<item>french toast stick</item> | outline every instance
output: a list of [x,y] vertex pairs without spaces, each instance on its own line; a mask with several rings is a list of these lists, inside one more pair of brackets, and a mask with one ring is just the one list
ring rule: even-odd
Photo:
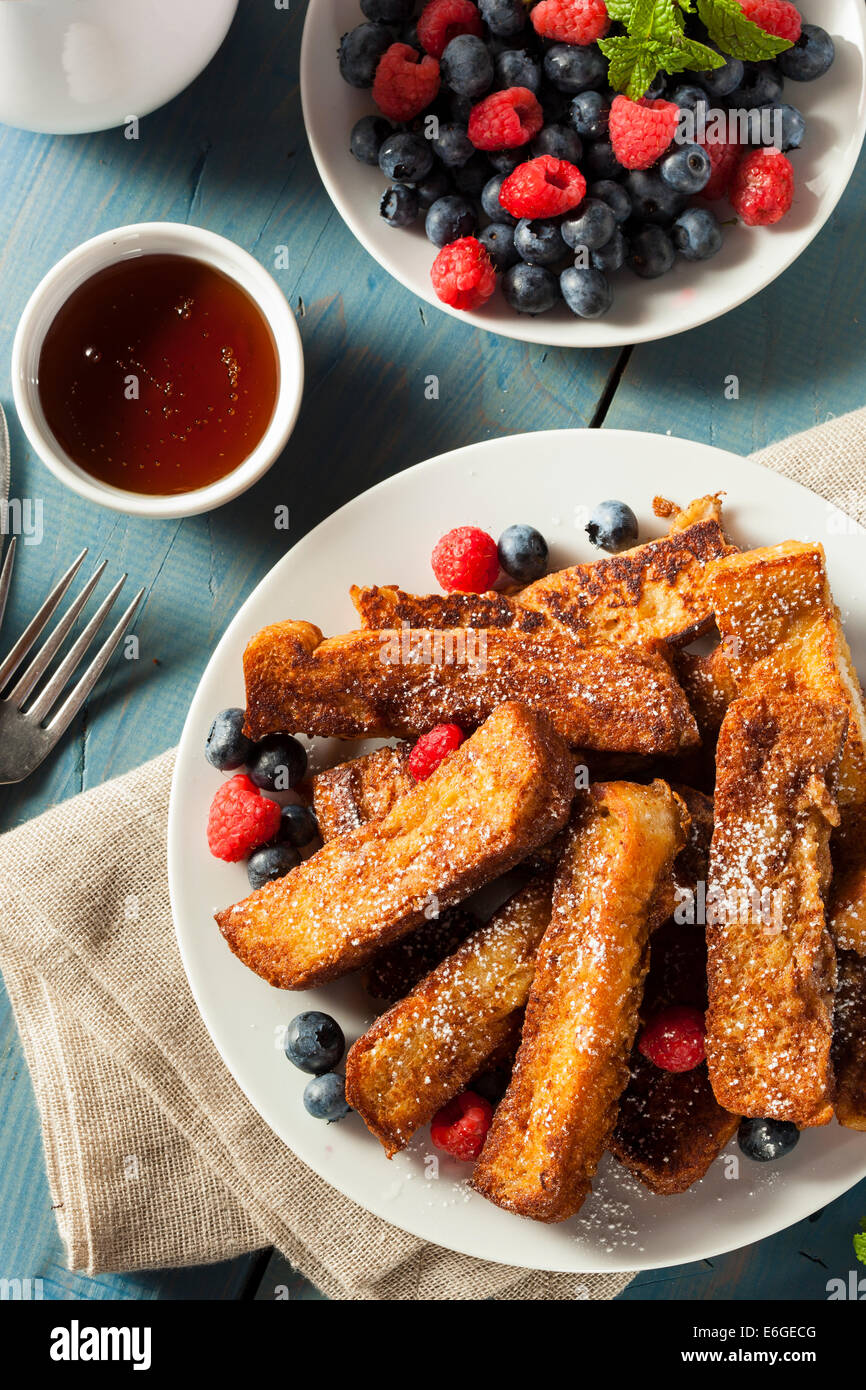
[[472,1178],[472,1186],[495,1204],[522,1215],[547,1222],[563,1221],[577,1212],[591,1189],[591,1180],[612,1133],[620,1096],[629,1079],[629,1056],[637,1027],[650,931],[667,917],[673,906],[672,864],[685,842],[686,813],[668,785],[658,781],[646,787],[630,783],[597,784],[579,796],[569,843],[554,881],[551,923],[539,948],[520,1046],[508,1091],[497,1109]]
[[853,849],[836,871],[831,885],[830,902],[828,914],[831,932],[838,948],[843,951],[854,951],[866,958],[866,844],[859,855]]
[[720,644],[705,655],[679,650],[674,657],[674,669],[694,714],[703,741],[709,742],[717,735],[727,709],[736,697],[737,689],[726,655],[726,648]]
[[[584,648],[561,632],[520,633],[511,630],[412,632],[355,632],[323,641],[320,630],[303,622],[284,622],[254,635],[243,656],[247,694],[246,733],[255,740],[269,733],[298,731],[327,737],[418,736],[441,722],[454,722],[466,729],[477,728],[499,704],[514,699],[544,712],[558,733],[571,745],[641,753],[675,753],[699,743],[696,725],[686,700],[666,660],[659,653],[600,647]],[[472,642],[472,659],[459,658]],[[412,638],[411,649],[404,654],[403,639]]]
[[838,956],[838,984],[836,998],[833,1054],[837,1077],[836,1115],[839,1123],[848,1128],[866,1132],[866,958],[853,952],[839,951]]
[[544,715],[512,701],[495,710],[480,729],[444,759],[430,777],[398,800],[387,815],[334,838],[283,878],[262,887],[242,902],[217,914],[216,919],[229,946],[248,967],[276,986],[297,990],[341,976],[366,964],[377,950],[420,926],[433,903],[440,911],[460,901],[493,878],[515,866],[533,848],[551,838],[566,822],[574,793],[572,758]]
[[482,595],[411,595],[394,586],[353,588],[350,594],[365,628],[416,627],[512,628],[529,633],[546,627],[563,628],[586,643],[606,642],[637,645],[659,640],[681,645],[704,633],[711,625],[712,613],[704,588],[704,570],[709,561],[734,551],[723,534],[718,497],[708,497],[691,504],[684,524],[675,524],[667,536],[604,559],[563,569],[532,583],[512,598],[492,592]]
[[709,1006],[707,1017],[707,1060],[714,1093],[721,1106],[741,1115],[791,1121],[801,1127],[827,1124],[833,1112],[833,1077],[830,1054],[836,953],[825,925],[824,899],[831,873],[829,836],[839,817],[834,793],[848,719],[845,706],[809,699],[804,692],[777,692],[740,697],[728,710],[718,740],[714,828],[707,899]]
[[387,813],[399,798],[414,788],[415,782],[407,768],[410,744],[400,743],[394,747],[386,746],[317,773],[312,780],[312,802],[322,840],[326,842],[347,831]]
[[349,1103],[384,1146],[389,1157],[407,1144],[413,1133],[432,1118],[436,1111],[470,1081],[510,1038],[527,999],[535,967],[535,953],[550,920],[552,875],[541,875],[513,896],[486,925],[480,927],[368,1030],[350,1049],[346,1063],[346,1092]]

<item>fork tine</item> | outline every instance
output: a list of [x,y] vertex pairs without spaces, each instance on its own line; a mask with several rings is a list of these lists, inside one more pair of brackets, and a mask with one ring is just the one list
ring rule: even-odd
[[[86,604],[103,573],[107,562],[103,561],[68,609],[22,675],[18,679],[8,698],[14,708],[20,709],[57,652]],[[118,592],[120,585],[113,592]]]
[[112,588],[77,638],[59,666],[27,712],[28,716],[40,721],[46,717],[92,643],[127,578],[125,573]]
[[97,654],[48,726],[46,731],[55,741],[61,736],[73,719],[96,684],[101,674],[124,635],[145,591],[140,589],[100,649]]
[[5,615],[6,605],[10,588],[17,543],[17,537],[12,535],[7,551],[0,576],[0,626]]
[[54,587],[41,607],[18,641],[0,666],[0,692],[4,688],[47,624],[60,602],[87,554],[87,549],[85,548]]

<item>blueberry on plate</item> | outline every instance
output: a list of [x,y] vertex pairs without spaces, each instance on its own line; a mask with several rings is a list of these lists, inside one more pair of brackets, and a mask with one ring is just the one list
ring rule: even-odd
[[537,529],[525,524],[516,524],[507,528],[500,537],[498,543],[498,558],[502,570],[518,583],[529,584],[546,574],[548,559],[548,546],[544,537]]
[[502,290],[506,301],[516,312],[534,315],[549,311],[561,299],[558,278],[544,266],[521,263],[509,269],[502,278]]
[[804,24],[799,38],[792,47],[779,55],[776,61],[781,74],[786,78],[796,81],[812,81],[822,76],[831,66],[835,57],[835,47],[832,38],[822,27],[812,24]]
[[380,215],[387,225],[397,228],[407,227],[417,220],[420,210],[420,206],[417,190],[410,185],[398,183],[387,189],[380,200],[379,209]]
[[762,117],[760,136],[760,143],[786,151],[800,147],[804,138],[806,125],[805,118],[797,108],[787,103],[759,108]]
[[773,1162],[785,1156],[793,1150],[800,1138],[799,1129],[792,1123],[770,1119],[752,1118],[742,1120],[738,1130],[738,1144],[742,1152],[750,1159],[760,1162]]
[[477,227],[477,216],[474,204],[466,198],[458,195],[446,195],[432,204],[427,213],[425,223],[426,235],[433,244],[441,248],[460,238],[473,235]]
[[743,79],[739,87],[730,95],[729,102],[731,107],[749,109],[778,102],[782,97],[783,81],[780,71],[773,63],[768,62],[746,63]]
[[486,249],[496,271],[503,273],[519,262],[520,257],[515,245],[515,228],[508,223],[492,222],[479,234],[479,241]]
[[431,143],[435,154],[446,168],[455,168],[464,166],[475,153],[475,147],[469,139],[466,126],[455,122],[448,122],[439,124],[438,133]]
[[615,500],[600,502],[595,508],[585,529],[593,545],[612,553],[618,553],[631,547],[637,543],[639,531],[637,519],[631,508],[625,503]]
[[576,315],[583,318],[596,318],[602,316],[610,309],[613,297],[610,285],[604,273],[596,268],[575,266],[565,270],[560,277],[560,286],[563,298],[571,311]]
[[445,169],[440,167],[434,167],[426,178],[415,186],[417,191],[421,210],[427,210],[435,202],[453,191],[453,185],[451,179]]
[[504,175],[511,173],[521,163],[525,161],[525,149],[520,148],[516,149],[488,152],[488,165],[495,171]]
[[458,192],[470,198],[480,198],[482,192],[491,175],[491,166],[486,157],[479,152],[474,155],[465,165],[453,170],[454,182]]
[[391,122],[380,116],[368,115],[358,120],[352,130],[350,141],[350,150],[354,157],[362,163],[377,167],[381,147],[385,140],[394,131]]
[[385,26],[374,23],[363,23],[343,36],[339,51],[339,66],[342,77],[348,84],[358,88],[370,88],[373,84],[376,69],[383,54],[394,40],[394,32]]
[[593,251],[607,244],[613,236],[617,225],[614,213],[608,204],[598,199],[586,197],[572,213],[566,215],[561,224],[561,234],[567,245],[573,249],[584,248],[588,251]]
[[631,240],[627,260],[629,266],[635,274],[644,279],[658,278],[666,273],[673,267],[675,259],[674,245],[670,237],[661,227],[650,225],[638,231]]
[[700,106],[709,109],[708,94],[703,88],[695,84],[681,84],[674,89],[669,99],[682,109],[696,112]]
[[334,1018],[320,1011],[313,1010],[302,1013],[293,1018],[287,1027],[284,1048],[287,1059],[301,1070],[318,1076],[330,1071],[339,1063],[345,1051],[345,1038],[342,1030]]
[[296,849],[289,843],[278,843],[263,847],[253,852],[247,862],[247,877],[252,890],[256,890],[268,883],[283,877],[299,864],[300,857]]
[[577,94],[591,88],[599,88],[606,85],[608,65],[604,56],[595,45],[581,46],[559,43],[549,48],[544,57],[544,74],[550,84],[559,91],[571,94]]
[[278,842],[285,842],[297,848],[303,848],[319,835],[318,821],[311,809],[306,806],[297,804],[290,804],[282,807],[281,824],[277,838]]
[[625,181],[625,186],[631,200],[634,217],[640,222],[660,227],[669,225],[686,205],[687,197],[661,178],[657,171],[631,171]]
[[520,32],[526,26],[527,10],[522,0],[477,0],[481,15],[492,35],[508,38]]
[[477,100],[491,88],[494,78],[493,58],[481,38],[470,34],[459,34],[447,44],[440,61],[441,80],[457,94]]
[[659,169],[662,180],[679,193],[688,194],[695,194],[701,191],[709,181],[712,171],[712,163],[706,150],[697,143],[685,143],[662,159]]
[[736,90],[742,82],[744,73],[744,66],[742,61],[733,57],[727,57],[723,66],[697,74],[698,80],[708,95],[714,99],[719,99],[727,96]]
[[676,219],[671,230],[671,238],[675,247],[687,261],[701,261],[711,258],[721,249],[723,238],[721,228],[715,216],[708,208],[689,207]]
[[542,75],[541,60],[523,49],[506,49],[497,55],[494,61],[495,80],[498,87],[505,89],[516,86],[524,87],[537,95],[541,86]]
[[360,0],[360,7],[366,17],[373,22],[387,24],[404,22],[411,18],[414,8],[414,0]]
[[604,179],[591,184],[588,189],[588,195],[592,198],[600,200],[608,205],[611,209],[617,222],[621,224],[628,220],[632,213],[631,198],[623,185],[611,179]]
[[523,261],[534,266],[542,266],[553,265],[561,262],[566,252],[566,248],[558,221],[543,219],[525,219],[519,221],[516,228],[514,241],[515,247]]
[[219,712],[212,724],[206,740],[205,755],[209,763],[220,771],[231,771],[245,764],[254,752],[254,744],[242,733],[245,716],[244,709],[230,708]]
[[313,1118],[333,1123],[340,1120],[350,1113],[351,1109],[345,1098],[345,1078],[335,1073],[329,1072],[325,1074],[314,1076],[306,1085],[303,1095],[304,1107]]
[[433,153],[430,142],[412,132],[397,131],[387,137],[380,148],[378,162],[382,173],[390,180],[402,183],[416,183],[422,181],[430,172],[433,166]]
[[557,159],[562,159],[574,164],[578,164],[583,155],[583,146],[581,138],[572,127],[562,124],[551,124],[543,127],[532,142],[531,151],[533,157],[548,155]]
[[496,174],[486,183],[481,195],[481,203],[484,214],[495,222],[505,222],[516,227],[518,219],[512,216],[502,205],[500,201],[500,191],[507,175],[503,174]]
[[589,144],[586,148],[581,169],[589,182],[616,178],[622,171],[609,140],[605,139]]
[[590,259],[591,266],[607,275],[620,269],[626,261],[629,249],[627,240],[618,226],[613,236],[603,247],[591,252]]
[[610,103],[601,93],[594,90],[588,90],[577,93],[571,104],[570,111],[572,123],[579,136],[586,140],[593,141],[603,140],[607,136],[609,119]]
[[270,735],[255,744],[248,765],[249,777],[259,789],[283,791],[292,789],[303,777],[307,766],[307,754],[302,745],[294,738],[288,735]]

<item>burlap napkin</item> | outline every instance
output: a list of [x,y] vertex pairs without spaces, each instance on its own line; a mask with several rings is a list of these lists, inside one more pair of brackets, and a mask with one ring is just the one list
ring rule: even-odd
[[[40,1109],[50,1186],[70,1266],[90,1273],[203,1263],[274,1245],[327,1295],[339,1299],[608,1299],[629,1283],[629,1273],[589,1276],[536,1273],[467,1258],[408,1236],[345,1199],[301,1163],[269,1130],[234,1083],[209,1039],[190,994],[174,939],[165,868],[166,821],[173,753],[167,753],[131,774],[65,802],[0,840],[0,965],[17,1018]],[[866,410],[770,448],[760,461],[806,485],[865,522],[864,490],[854,497],[866,450]]]

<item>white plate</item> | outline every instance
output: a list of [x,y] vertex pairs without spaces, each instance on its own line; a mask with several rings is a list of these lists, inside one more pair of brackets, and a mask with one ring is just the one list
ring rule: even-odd
[[504,1213],[466,1189],[467,1166],[443,1159],[438,1180],[426,1179],[423,1157],[431,1151],[426,1129],[409,1152],[389,1162],[355,1115],[332,1127],[307,1117],[301,1100],[305,1077],[288,1063],[279,1047],[279,1031],[300,1010],[319,1007],[338,1018],[351,1044],[373,1017],[369,1001],[353,978],[308,993],[283,993],[262,981],[230,954],[211,915],[249,892],[244,868],[211,859],[204,839],[207,809],[221,777],[204,759],[203,749],[211,718],[222,706],[243,704],[242,651],[250,635],[266,624],[289,618],[309,618],[330,636],[357,625],[348,594],[350,584],[398,582],[419,593],[434,587],[428,559],[438,536],[456,524],[479,524],[495,536],[515,520],[534,524],[549,538],[555,565],[597,557],[583,531],[584,509],[605,497],[620,497],[636,508],[644,539],[664,529],[651,514],[651,497],[660,492],[681,504],[705,492],[727,489],[730,532],[744,546],[791,538],[819,540],[826,545],[836,598],[846,616],[856,658],[866,667],[866,617],[859,599],[866,556],[866,534],[853,524],[841,534],[827,505],[805,490],[747,461],[703,445],[662,436],[614,431],[564,431],[523,435],[474,445],[401,472],[343,507],[296,545],[273,569],[242,607],[212,657],[192,704],[183,733],[172,792],[168,850],[170,883],[177,934],[191,986],[211,1035],[234,1076],[267,1123],[313,1170],[359,1204],[421,1238],[477,1257],[529,1267],[571,1271],[653,1268],[706,1258],[772,1234],[823,1206],[866,1175],[866,1137],[833,1125],[804,1135],[790,1158],[766,1167],[741,1158],[738,1178],[728,1178],[724,1161],[715,1162],[708,1177],[683,1197],[653,1197],[610,1161],[580,1216],[561,1226],[544,1226]]
[[[320,175],[339,213],[361,244],[392,276],[432,306],[503,336],[554,346],[609,347],[660,339],[697,326],[734,309],[773,281],[805,250],[834,210],[853,172],[866,130],[866,12],[861,0],[804,0],[798,7],[806,19],[823,25],[835,38],[837,57],[829,74],[814,83],[785,83],[785,98],[800,108],[808,120],[806,144],[792,156],[798,186],[794,207],[781,224],[771,228],[727,227],[723,250],[709,263],[688,264],[680,258],[673,272],[655,281],[641,281],[625,268],[614,276],[614,305],[602,320],[579,320],[563,306],[535,318],[515,314],[498,291],[479,313],[464,314],[442,305],[431,288],[430,270],[436,251],[425,237],[422,226],[400,231],[391,228],[378,216],[378,201],[387,184],[380,172],[357,162],[349,152],[349,135],[357,118],[374,110],[371,93],[352,88],[342,80],[335,59],[341,35],[365,20],[356,0],[316,0],[308,6],[301,55],[301,90],[307,134]],[[724,202],[722,218],[734,216]]]

